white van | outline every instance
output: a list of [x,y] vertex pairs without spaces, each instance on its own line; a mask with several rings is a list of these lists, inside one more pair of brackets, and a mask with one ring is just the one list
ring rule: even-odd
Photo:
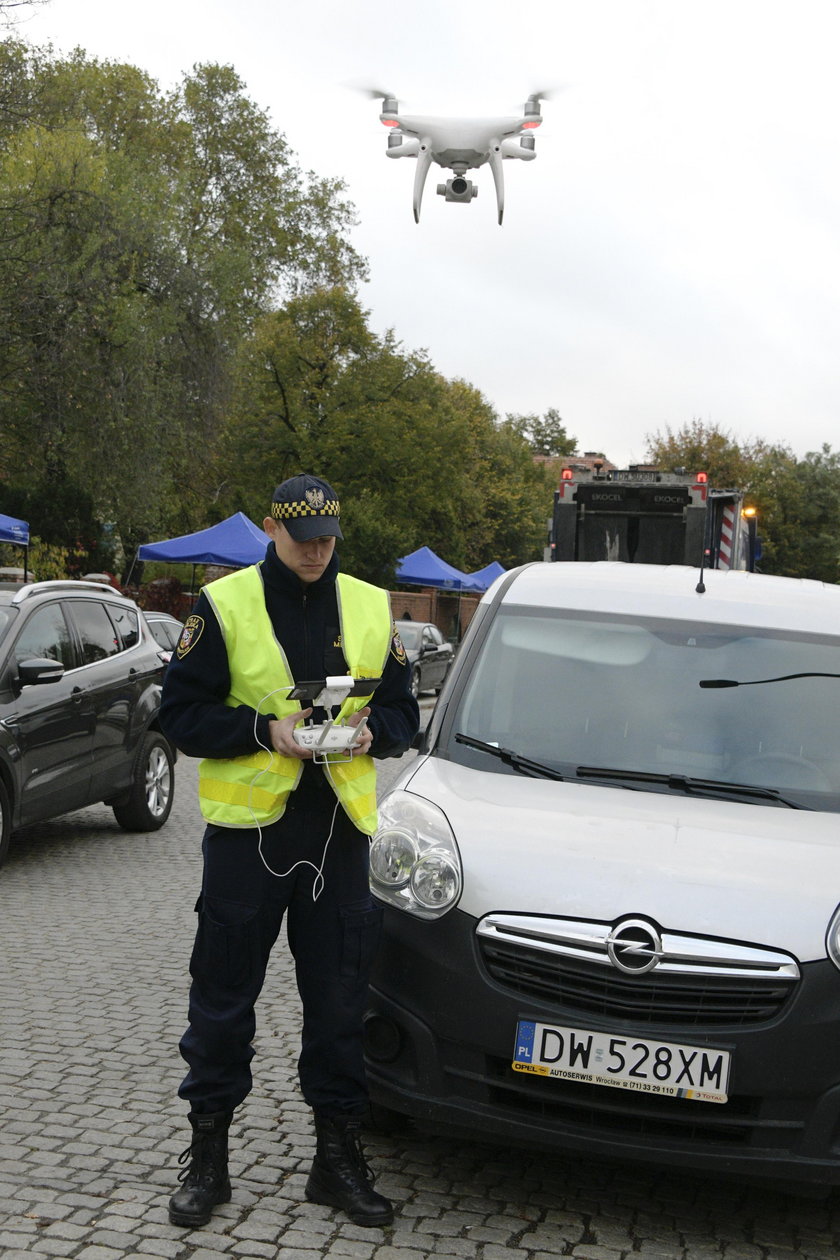
[[371,855],[372,889],[384,908],[384,936],[374,970],[366,1034],[370,1089],[376,1105],[431,1126],[524,1145],[833,1186],[840,1180],[840,587],[740,572],[713,571],[612,563],[527,565],[500,578],[484,597],[440,697],[423,746],[383,801]]

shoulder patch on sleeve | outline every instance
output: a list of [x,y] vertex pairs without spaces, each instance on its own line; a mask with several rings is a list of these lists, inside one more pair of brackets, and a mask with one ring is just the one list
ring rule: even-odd
[[400,664],[406,664],[406,652],[395,623],[392,620],[392,632],[391,653]]
[[182,659],[195,645],[201,636],[205,625],[204,618],[191,613],[185,623],[176,650],[177,659]]

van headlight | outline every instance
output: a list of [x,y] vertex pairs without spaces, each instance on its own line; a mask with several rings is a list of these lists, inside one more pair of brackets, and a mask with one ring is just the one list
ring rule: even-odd
[[829,958],[838,970],[840,970],[840,906],[838,906],[831,919],[828,928],[826,938],[826,943],[827,953]]
[[462,890],[462,867],[454,834],[442,810],[427,800],[398,789],[386,797],[379,807],[379,827],[371,842],[370,867],[372,890],[379,899],[420,918],[433,919],[455,907]]

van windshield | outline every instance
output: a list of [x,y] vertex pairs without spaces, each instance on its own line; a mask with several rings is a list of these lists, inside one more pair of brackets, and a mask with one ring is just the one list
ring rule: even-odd
[[[517,773],[511,765],[454,739],[456,733],[510,750],[575,780],[579,767],[586,767],[590,783],[595,769],[620,770],[774,788],[813,809],[840,810],[840,638],[782,635],[761,630],[664,620],[578,616],[565,610],[501,609],[490,628],[453,716],[447,715],[450,758],[494,773]],[[804,672],[823,676],[766,681]]]

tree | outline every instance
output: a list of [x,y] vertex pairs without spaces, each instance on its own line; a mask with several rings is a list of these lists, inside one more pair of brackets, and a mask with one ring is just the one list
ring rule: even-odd
[[675,433],[667,428],[664,435],[648,437],[650,459],[664,469],[681,466],[708,471],[710,483],[719,488],[737,488],[744,491],[747,504],[757,509],[757,532],[762,546],[760,567],[765,572],[837,583],[840,579],[840,455],[827,446],[798,460],[789,448],[770,444],[759,439],[739,444],[726,432],[696,420]]
[[41,7],[50,0],[0,0],[0,23],[10,26],[21,16],[18,11],[30,8]]
[[533,454],[548,457],[561,457],[573,454],[577,448],[577,439],[569,435],[558,411],[554,408],[549,408],[543,416],[534,413],[524,414],[508,414],[505,423],[511,430],[524,438],[529,443]]
[[396,559],[423,541],[432,546],[448,536],[457,538],[458,488],[463,480],[462,455],[468,435],[464,424],[446,414],[444,384],[423,354],[406,354],[391,332],[380,338],[372,333],[357,297],[338,286],[292,298],[281,310],[265,314],[241,347],[233,399],[218,469],[218,512],[224,516],[235,502],[261,517],[273,484],[297,472],[308,469],[324,476],[340,491],[351,526],[341,552],[354,571],[373,580],[392,576]]
[[5,419],[0,477],[29,488],[66,479],[91,495],[100,521],[116,521],[126,551],[161,527],[195,528],[203,519],[208,495],[209,460],[229,397],[234,354],[239,340],[281,291],[301,292],[331,274],[351,288],[365,276],[365,264],[344,241],[353,216],[339,183],[302,176],[286,144],[244,93],[242,83],[230,67],[199,66],[168,96],[137,68],[91,60],[80,51],[64,61],[7,40],[0,47],[5,94],[0,102],[0,125],[7,139],[0,160],[0,401]]
[[759,531],[763,541],[761,566],[764,571],[836,584],[840,581],[840,454],[825,443],[819,452],[809,452],[798,462],[790,453],[771,452],[757,468],[751,486],[758,511]]
[[495,558],[506,564],[540,557],[550,494],[527,440],[502,424],[481,394],[463,381],[448,381],[437,373],[425,354],[405,351],[391,331],[380,337],[370,331],[367,313],[354,295],[337,286],[293,298],[282,309],[262,316],[240,350],[235,390],[217,469],[216,510],[220,518],[239,506],[257,520],[264,515],[272,486],[285,477],[307,469],[327,478],[339,493],[347,529],[341,552],[343,561],[355,574],[390,585],[398,558],[424,544],[458,567],[478,568]]
[[682,466],[689,474],[704,470],[708,475],[710,484],[720,489],[743,487],[748,479],[750,458],[729,432],[716,425],[707,424],[697,418],[675,431],[667,425],[663,433],[646,434],[648,461],[663,470],[670,471]]

